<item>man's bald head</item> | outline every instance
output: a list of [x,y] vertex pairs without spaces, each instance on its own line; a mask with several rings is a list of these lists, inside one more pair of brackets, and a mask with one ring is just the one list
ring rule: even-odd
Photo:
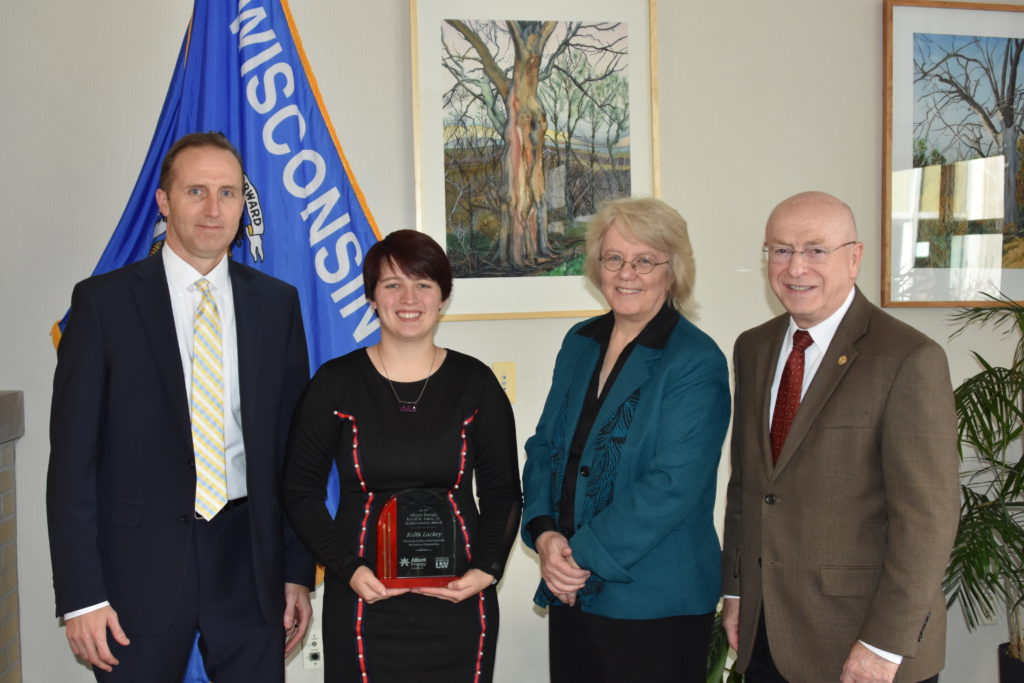
[[779,203],[773,210],[768,219],[766,226],[766,243],[768,239],[768,232],[773,221],[803,215],[805,219],[820,222],[827,221],[833,224],[838,231],[837,236],[844,242],[852,240],[856,241],[858,237],[855,219],[852,211],[846,203],[833,195],[819,191],[807,191],[793,195]]
[[863,253],[863,244],[857,241],[857,230],[853,213],[846,203],[834,196],[823,192],[811,191],[793,195],[777,205],[770,215],[765,228],[765,243],[769,252],[768,273],[770,285],[782,304],[802,329],[819,324],[840,308],[854,285]]

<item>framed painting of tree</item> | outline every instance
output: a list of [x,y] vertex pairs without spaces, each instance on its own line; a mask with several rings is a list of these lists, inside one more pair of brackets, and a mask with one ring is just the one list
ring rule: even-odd
[[584,233],[588,221],[603,201],[620,197],[657,195],[655,38],[656,34],[655,0],[521,0],[511,3],[488,0],[411,0],[417,226],[446,248],[457,282],[444,314],[444,320],[584,316],[604,309],[604,301],[583,276]]
[[1024,6],[927,0],[884,0],[884,75],[885,79],[882,218],[883,232],[882,302],[885,306],[944,307],[993,303],[990,297],[1002,295],[1024,300],[1024,131]]

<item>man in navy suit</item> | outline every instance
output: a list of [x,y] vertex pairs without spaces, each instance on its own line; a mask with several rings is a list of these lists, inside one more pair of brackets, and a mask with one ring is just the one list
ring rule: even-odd
[[[71,651],[93,666],[98,681],[181,682],[197,628],[207,671],[217,683],[284,681],[284,656],[302,640],[311,615],[308,587],[312,586],[314,563],[283,518],[280,488],[285,445],[292,410],[308,378],[308,360],[298,298],[293,287],[226,258],[243,214],[243,173],[238,151],[219,133],[188,134],[173,145],[164,159],[156,201],[168,225],[164,249],[147,259],[79,283],[74,290],[70,318],[59,348],[51,415],[51,451],[46,495],[57,614],[64,618]],[[212,511],[197,505],[197,448],[193,431],[192,380],[206,371],[193,366],[194,344],[194,318],[211,297],[221,346],[217,362],[218,482],[226,487]]]

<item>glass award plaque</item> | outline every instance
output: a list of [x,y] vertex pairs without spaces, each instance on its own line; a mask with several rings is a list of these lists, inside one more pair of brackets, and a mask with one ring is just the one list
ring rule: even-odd
[[426,489],[410,489],[396,494],[385,503],[377,522],[377,560],[376,575],[387,588],[443,587],[458,576],[456,565],[456,520],[454,512],[447,498],[439,492]]

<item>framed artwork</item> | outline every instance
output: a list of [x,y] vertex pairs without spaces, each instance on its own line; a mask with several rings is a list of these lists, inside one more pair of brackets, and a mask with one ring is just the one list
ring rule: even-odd
[[417,229],[430,235],[447,251],[457,281],[441,320],[560,317],[581,317],[606,310],[604,299],[582,275],[585,225],[603,201],[620,197],[657,195],[656,17],[654,0],[520,0],[512,4],[490,0],[410,0],[413,70]]
[[1024,6],[927,0],[886,0],[884,7],[885,128],[883,147],[883,236],[882,301],[885,306],[943,307],[993,304],[989,297],[1004,294],[1015,300],[1024,300],[1024,169]]

